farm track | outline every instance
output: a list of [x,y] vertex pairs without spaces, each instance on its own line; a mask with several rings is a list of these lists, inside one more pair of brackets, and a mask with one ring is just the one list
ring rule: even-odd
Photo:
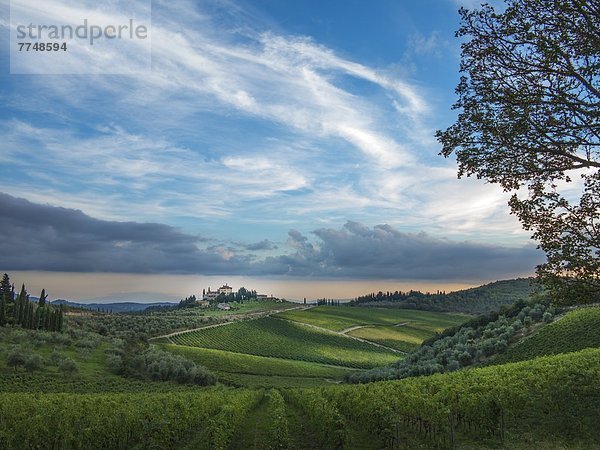
[[315,325],[301,322],[297,322],[292,320],[277,317],[276,319],[286,321],[295,324],[303,325],[304,326],[326,332],[340,335],[350,339],[352,339],[378,347],[382,348],[395,353],[406,355],[407,353],[387,346],[364,339],[346,334],[344,334],[353,329],[363,328],[368,326],[362,326],[350,327],[350,329],[339,331],[335,331]]
[[[349,327],[338,332],[345,335],[350,332],[358,329],[365,328],[370,328],[380,326],[384,326],[386,325],[376,324],[370,324],[366,325],[360,325]],[[392,325],[395,327],[407,326],[410,322],[403,322],[405,323],[400,323]]]
[[216,327],[228,325],[243,320],[253,320],[269,316],[286,311],[297,310],[304,310],[309,309],[313,306],[306,306],[305,305],[297,307],[267,311],[263,311],[241,314],[235,314],[224,316],[225,320],[219,323],[178,331],[163,335],[152,337],[149,340],[167,339],[171,343],[175,343],[169,338],[203,329],[215,328]]

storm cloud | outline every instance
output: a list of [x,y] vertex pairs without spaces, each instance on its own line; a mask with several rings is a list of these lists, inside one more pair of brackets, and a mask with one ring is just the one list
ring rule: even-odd
[[265,272],[302,276],[338,277],[357,279],[389,279],[474,280],[515,277],[532,272],[533,268],[543,260],[543,254],[533,246],[510,248],[470,242],[456,242],[431,236],[425,233],[404,233],[388,225],[377,225],[372,228],[349,220],[342,229],[321,228],[313,232],[319,241],[317,246],[309,242],[308,238],[295,230],[289,231],[288,243],[297,251],[293,254],[267,258],[264,263]]
[[264,250],[271,250],[279,248],[276,244],[267,239],[264,239],[264,240],[254,243],[249,244],[244,246],[247,250],[255,251]]
[[77,210],[38,204],[0,193],[0,232],[3,238],[0,242],[1,265],[6,269],[17,270],[37,270],[83,272],[172,273],[216,273],[240,269],[245,263],[239,258],[229,258],[216,249],[203,250],[198,246],[205,240],[200,237],[183,233],[167,225],[152,223],[120,222],[95,219]]
[[[296,230],[289,230],[287,243],[288,253],[260,259],[232,249],[206,245],[207,239],[182,232],[168,225],[154,223],[120,222],[95,219],[77,210],[38,204],[0,193],[0,254],[2,258],[0,265],[3,270],[37,270],[77,272],[172,273],[212,275],[252,275],[359,279],[436,280],[470,280],[507,278],[531,273],[535,265],[542,261],[543,254],[532,246],[513,248],[469,242],[456,242],[422,233],[405,233],[387,225],[368,226],[349,220],[341,229],[321,228],[307,236]],[[272,242],[266,239],[245,247],[252,250],[277,249]]]

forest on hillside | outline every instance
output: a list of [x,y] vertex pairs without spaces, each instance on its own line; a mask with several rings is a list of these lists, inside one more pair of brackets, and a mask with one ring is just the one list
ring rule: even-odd
[[406,292],[398,291],[373,293],[358,297],[350,302],[350,306],[370,306],[415,309],[421,310],[473,314],[483,314],[497,310],[504,305],[509,305],[517,301],[526,299],[533,293],[541,289],[533,278],[518,278],[518,279],[498,281],[474,288],[449,293],[441,292],[433,293],[411,290]]

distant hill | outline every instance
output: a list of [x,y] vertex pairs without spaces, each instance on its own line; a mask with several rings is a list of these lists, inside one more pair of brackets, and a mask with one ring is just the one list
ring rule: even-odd
[[87,309],[97,311],[99,310],[104,311],[109,311],[114,313],[131,312],[137,312],[142,311],[150,307],[161,306],[173,306],[177,304],[172,302],[160,302],[148,303],[126,302],[104,303],[81,303],[60,299],[50,302],[53,304],[63,304],[70,307]]
[[498,310],[501,306],[512,304],[519,300],[524,300],[539,288],[534,278],[520,278],[518,279],[498,281],[474,288],[448,293],[423,293],[419,291],[375,293],[360,297],[349,303],[353,306],[364,306],[391,307],[446,312],[457,312],[471,314],[484,314]]

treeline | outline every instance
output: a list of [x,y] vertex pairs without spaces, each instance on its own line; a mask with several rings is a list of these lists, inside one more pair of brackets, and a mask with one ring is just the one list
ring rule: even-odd
[[401,291],[372,293],[367,295],[358,297],[350,302],[349,306],[367,306],[390,307],[445,312],[455,312],[471,314],[482,314],[497,310],[503,305],[512,304],[521,299],[525,299],[540,288],[532,278],[519,278],[519,279],[499,281],[482,286],[450,293],[439,291],[434,293],[411,290],[406,292]]
[[341,302],[339,300],[329,299],[324,298],[323,299],[319,299],[315,302],[319,306],[341,306]]
[[47,296],[43,288],[37,304],[32,301],[23,283],[20,292],[17,297],[15,294],[14,284],[11,284],[9,276],[5,272],[0,283],[0,326],[18,326],[28,329],[39,329],[49,331],[62,331],[63,325],[63,306],[55,307],[47,302]]
[[391,365],[351,374],[346,379],[352,383],[362,383],[375,381],[399,379],[410,377],[455,371],[464,367],[483,363],[494,355],[503,353],[516,336],[524,334],[536,323],[553,321],[556,311],[545,298],[534,298],[528,301],[520,301],[509,307],[504,307],[501,311],[476,317],[462,325],[448,329],[423,343],[419,350]]
[[[235,302],[242,303],[245,301],[249,301],[256,300],[258,295],[257,290],[249,290],[244,287],[240,287],[237,292],[233,292],[230,294],[226,294],[222,293],[215,297],[211,302],[212,304],[219,303],[226,303]],[[178,309],[192,308],[200,306],[199,302],[204,299],[198,299],[194,294],[181,300],[176,304],[172,306],[161,305],[148,307],[141,313],[148,313]],[[207,291],[203,290],[203,298]]]
[[93,314],[85,316],[69,316],[69,327],[77,328],[97,333],[103,336],[127,337],[130,333],[134,333],[141,338],[146,338],[191,328],[196,328],[225,321],[225,318],[207,316],[187,308],[177,309],[160,310],[151,312],[120,314]]

